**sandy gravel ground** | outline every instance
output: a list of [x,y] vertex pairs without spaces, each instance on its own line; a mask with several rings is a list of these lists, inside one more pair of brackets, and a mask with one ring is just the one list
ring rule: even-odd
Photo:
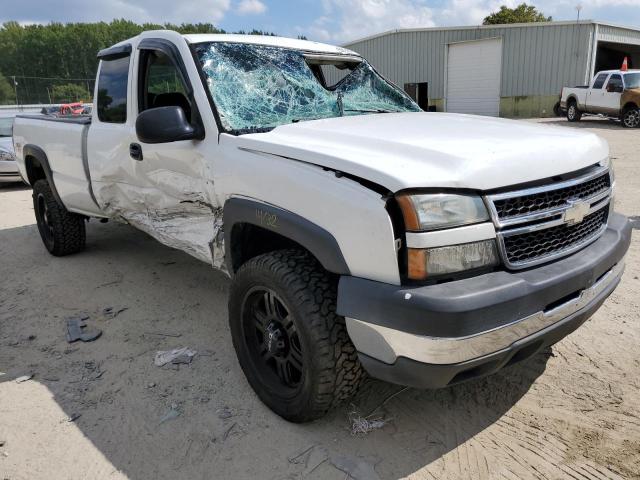
[[[346,479],[350,470],[353,478],[414,479],[495,478],[518,479],[595,479],[640,478],[640,239],[636,230],[621,286],[589,322],[550,350],[493,377],[440,391],[404,390],[386,403],[376,414],[388,420],[384,427],[361,437],[350,432],[349,412],[368,413],[399,388],[372,380],[355,400],[309,426],[288,424],[263,407],[249,387],[236,361],[227,326],[226,299],[229,280],[183,253],[162,246],[126,225],[89,223],[87,251],[68,258],[53,258],[45,252],[35,227],[29,189],[0,186],[0,373],[0,479],[43,479]],[[586,128],[609,140],[618,181],[617,206],[626,215],[640,215],[640,134],[603,120],[588,120],[571,127],[563,120],[544,121],[566,128]],[[95,343],[65,343],[64,316],[89,314],[89,323],[105,332]],[[175,369],[153,366],[154,352],[187,345],[199,351],[192,364]],[[34,373],[32,380],[16,384],[15,377]]]

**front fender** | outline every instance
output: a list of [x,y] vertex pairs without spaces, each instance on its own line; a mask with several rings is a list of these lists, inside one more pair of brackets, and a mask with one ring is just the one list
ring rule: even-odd
[[[329,232],[303,217],[287,210],[262,202],[253,199],[233,197],[226,201],[223,210],[225,245],[231,246],[232,242],[231,236],[234,225],[241,223],[248,223],[272,231],[297,243],[312,253],[327,271],[342,275],[351,275],[337,240]],[[234,271],[232,255],[228,254],[225,259],[229,273]]]

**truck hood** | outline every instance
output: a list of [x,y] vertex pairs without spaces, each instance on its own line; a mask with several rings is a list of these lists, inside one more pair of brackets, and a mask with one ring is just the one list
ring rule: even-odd
[[478,116],[429,112],[431,113],[391,113],[354,116],[308,121],[278,127],[267,133],[243,135],[235,138],[239,148],[293,159],[344,172],[379,184],[394,192],[402,189],[427,187],[487,190],[533,181],[580,169],[602,161],[608,156],[608,145],[596,135],[578,131],[574,128],[554,127],[526,122]]

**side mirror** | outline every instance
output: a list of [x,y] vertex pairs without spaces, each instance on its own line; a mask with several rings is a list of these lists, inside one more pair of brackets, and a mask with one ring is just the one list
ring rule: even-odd
[[165,106],[146,110],[140,113],[136,120],[136,133],[139,140],[144,143],[153,144],[195,139],[197,136],[196,130],[188,121],[182,108],[178,106]]

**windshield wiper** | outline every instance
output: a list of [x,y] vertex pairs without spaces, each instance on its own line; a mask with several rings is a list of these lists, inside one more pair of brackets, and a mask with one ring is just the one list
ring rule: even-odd
[[394,113],[393,111],[381,109],[344,109],[345,112],[351,112],[370,113]]

